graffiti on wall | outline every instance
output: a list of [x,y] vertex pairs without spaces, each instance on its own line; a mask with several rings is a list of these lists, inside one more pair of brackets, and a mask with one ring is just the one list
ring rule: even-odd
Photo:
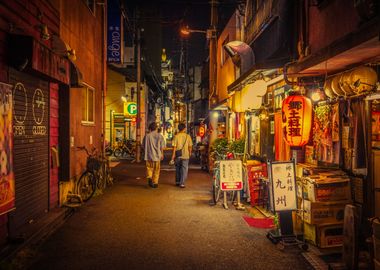
[[15,187],[13,167],[13,159],[12,155],[13,149],[13,138],[12,134],[13,130],[12,125],[13,114],[12,103],[12,86],[4,83],[0,83],[0,215],[1,215],[14,209],[15,203]]

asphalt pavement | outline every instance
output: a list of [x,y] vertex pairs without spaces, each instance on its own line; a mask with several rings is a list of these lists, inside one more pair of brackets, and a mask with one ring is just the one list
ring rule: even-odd
[[174,186],[174,167],[169,166],[167,161],[163,162],[158,189],[148,187],[143,163],[138,164],[127,161],[121,161],[112,169],[116,182],[101,195],[94,198],[79,208],[64,224],[39,246],[28,252],[33,255],[28,264],[30,269],[51,269],[55,270],[66,269],[222,269],[293,269],[310,269],[301,254],[301,249],[292,246],[281,251],[265,237],[268,230],[249,227],[243,219],[246,212],[236,210],[232,207],[226,211],[221,205],[211,206],[211,176],[200,170],[197,165],[190,165],[189,178],[184,189]]

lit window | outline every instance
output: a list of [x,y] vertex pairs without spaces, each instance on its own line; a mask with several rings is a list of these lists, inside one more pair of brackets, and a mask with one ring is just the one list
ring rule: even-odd
[[86,88],[81,88],[83,89],[82,100],[82,123],[88,124],[92,124],[95,122],[94,118],[95,110],[94,112],[95,96],[95,91],[93,88],[89,87],[84,87]]

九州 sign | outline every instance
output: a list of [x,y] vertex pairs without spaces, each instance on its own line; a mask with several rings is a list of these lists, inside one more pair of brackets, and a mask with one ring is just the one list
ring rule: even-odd
[[275,211],[296,210],[297,208],[296,194],[295,171],[295,165],[293,160],[289,162],[274,162],[268,164],[268,170],[270,178],[272,185],[272,202],[273,210]]
[[122,51],[122,34],[121,15],[120,8],[117,0],[109,0],[107,4],[108,8],[107,21],[107,63],[121,63]]

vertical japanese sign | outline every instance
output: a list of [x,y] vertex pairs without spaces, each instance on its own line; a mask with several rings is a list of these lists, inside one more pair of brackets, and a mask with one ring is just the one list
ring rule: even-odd
[[107,63],[122,63],[122,32],[121,13],[119,4],[119,0],[109,0],[107,3],[107,10],[108,8],[107,15]]
[[11,85],[0,83],[0,161],[0,215],[1,215],[10,211],[15,207],[15,185],[13,167],[13,159],[12,155],[13,151],[13,130],[12,121],[13,117],[12,100],[12,90]]
[[295,165],[293,160],[289,162],[281,162],[269,163],[268,165],[270,176],[270,180],[272,184],[272,196],[273,210],[277,211],[296,210],[297,208],[295,178]]
[[221,189],[222,191],[237,190],[241,190],[243,186],[242,179],[242,164],[241,160],[223,160],[221,161],[220,162],[220,177]]
[[308,143],[309,139],[312,121],[312,105],[311,100],[306,97],[301,95],[296,95],[294,94],[289,96],[283,101],[282,108],[282,123],[285,141],[292,147],[300,147]]

